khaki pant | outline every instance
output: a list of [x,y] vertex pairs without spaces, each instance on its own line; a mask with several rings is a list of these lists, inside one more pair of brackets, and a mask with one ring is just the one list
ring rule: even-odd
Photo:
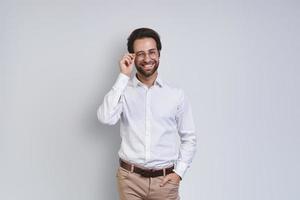
[[120,200],[179,200],[180,198],[178,192],[179,188],[179,184],[168,181],[165,185],[161,187],[160,184],[165,176],[161,176],[153,178],[142,177],[141,175],[131,172],[119,166],[117,173],[117,179],[118,187],[120,198]]

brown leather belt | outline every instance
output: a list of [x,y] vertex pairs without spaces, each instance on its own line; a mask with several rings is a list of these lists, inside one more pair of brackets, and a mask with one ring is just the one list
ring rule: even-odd
[[169,175],[167,174],[173,173],[174,166],[167,168],[166,168],[159,170],[150,169],[148,170],[137,167],[131,164],[129,164],[120,159],[120,166],[125,169],[132,172],[139,174],[144,177],[155,177]]

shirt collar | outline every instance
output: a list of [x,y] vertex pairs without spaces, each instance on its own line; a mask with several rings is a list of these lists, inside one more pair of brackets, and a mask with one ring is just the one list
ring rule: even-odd
[[[136,86],[134,87],[139,86],[144,86],[144,85],[141,81],[137,79],[137,73],[133,78],[132,80],[133,86]],[[154,84],[154,85],[158,85],[159,87],[163,87],[163,83],[159,76],[158,76],[155,81]]]

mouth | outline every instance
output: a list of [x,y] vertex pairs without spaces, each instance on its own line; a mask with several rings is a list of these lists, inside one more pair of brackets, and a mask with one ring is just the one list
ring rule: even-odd
[[142,65],[142,66],[144,70],[149,70],[153,69],[154,65],[154,63],[150,63]]

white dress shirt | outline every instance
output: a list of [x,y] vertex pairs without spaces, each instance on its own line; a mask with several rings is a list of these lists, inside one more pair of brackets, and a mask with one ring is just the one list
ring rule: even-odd
[[[120,149],[118,153],[120,158],[124,160],[147,168],[158,169],[168,167],[174,164],[175,168],[174,170],[179,176],[183,177],[193,158],[196,150],[196,140],[195,129],[190,105],[182,90],[170,86],[157,78],[153,86],[149,88],[141,82],[135,76],[131,79],[124,74],[120,73],[113,87],[105,97],[103,102],[97,110],[97,118],[103,123],[111,125],[116,124],[120,118],[120,133],[122,141]],[[180,140],[180,145],[178,145],[178,133]]]

